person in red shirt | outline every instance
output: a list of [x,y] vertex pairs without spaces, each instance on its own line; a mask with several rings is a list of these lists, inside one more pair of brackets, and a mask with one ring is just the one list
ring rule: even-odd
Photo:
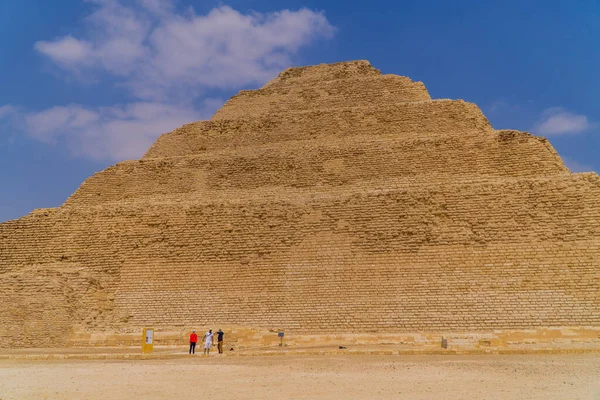
[[198,338],[195,330],[193,330],[191,335],[190,336],[190,345],[189,354],[195,354],[195,349]]

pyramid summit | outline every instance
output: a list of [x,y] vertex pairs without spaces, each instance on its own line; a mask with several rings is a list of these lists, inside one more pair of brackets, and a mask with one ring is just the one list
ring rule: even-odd
[[258,90],[242,91],[230,99],[210,120],[191,123],[161,136],[140,160],[121,162],[91,176],[58,208],[37,210],[20,219],[0,224],[0,347],[42,347],[135,342],[144,326],[152,326],[165,332],[182,332],[191,326],[236,326],[263,332],[282,330],[293,335],[397,335],[398,341],[417,335],[432,338],[450,334],[495,340],[499,345],[523,336],[541,340],[597,340],[600,329],[600,177],[594,173],[572,174],[546,139],[518,131],[494,130],[477,105],[459,100],[432,100],[424,84],[399,75],[383,75],[367,61],[348,62],[288,69]]

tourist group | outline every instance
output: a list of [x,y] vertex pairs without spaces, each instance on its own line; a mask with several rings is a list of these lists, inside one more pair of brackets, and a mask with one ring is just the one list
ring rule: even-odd
[[[214,335],[211,328],[205,334],[203,338],[204,344],[204,354],[209,354],[211,348],[213,344],[213,339]],[[195,349],[198,338],[195,330],[193,330],[190,336],[190,343],[189,354],[195,354]],[[220,328],[217,333],[217,347],[219,354],[223,354],[223,341],[224,333]]]

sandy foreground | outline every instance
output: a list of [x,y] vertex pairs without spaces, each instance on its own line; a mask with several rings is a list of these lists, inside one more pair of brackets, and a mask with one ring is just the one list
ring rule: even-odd
[[0,399],[190,399],[209,398],[232,399],[521,399],[587,399],[600,400],[600,354],[583,354],[577,355],[393,356],[306,356],[232,357],[213,355],[207,358],[196,355],[188,358],[126,361],[122,360],[108,361],[94,360],[80,361],[6,360],[0,361]]

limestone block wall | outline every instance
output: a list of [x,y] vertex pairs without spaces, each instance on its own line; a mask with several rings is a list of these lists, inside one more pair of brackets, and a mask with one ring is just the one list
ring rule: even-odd
[[106,280],[103,274],[89,269],[86,264],[62,262],[58,263],[40,262],[39,264],[22,268],[17,270],[0,272],[0,300],[3,304],[0,308],[0,347],[57,347],[66,346],[69,342],[69,334],[78,323],[84,325],[100,319],[111,310],[115,295],[108,295],[103,285],[115,287],[114,280]]
[[90,205],[124,200],[128,201],[145,196],[185,194],[195,197],[205,197],[212,191],[229,190],[221,194],[225,197],[236,196],[233,191],[274,187],[322,189],[377,179],[436,181],[510,177],[544,177],[550,174],[569,174],[559,157],[547,147],[547,143],[527,134],[519,133],[503,133],[481,136],[445,137],[404,140],[395,136],[356,136],[346,139],[296,141],[205,153],[201,155],[163,159],[147,159],[120,163],[88,179],[66,204],[80,203]]
[[287,70],[259,91],[239,93],[209,121],[193,123],[161,137],[142,160],[122,162],[90,177],[61,207],[36,211],[23,218],[0,224],[0,347],[62,346],[98,334],[137,332],[142,326],[168,327],[201,326],[219,324],[306,334],[344,333],[469,332],[564,329],[586,333],[600,327],[600,177],[595,174],[571,174],[546,139],[515,131],[494,131],[477,106],[462,101],[430,100],[424,85],[403,77],[385,76],[363,61]]
[[84,325],[101,322],[112,308],[122,257],[116,244],[114,226],[109,224],[96,225],[71,213],[56,209],[35,212],[21,219],[0,224],[0,347],[49,347],[66,345],[73,327],[78,324]]
[[405,78],[393,76],[385,76],[373,78],[354,78],[325,82],[317,86],[312,85],[302,86],[277,86],[260,89],[256,91],[242,91],[228,101],[215,115],[213,119],[235,118],[242,116],[257,116],[277,113],[318,110],[332,108],[394,102],[407,102],[431,100],[423,84],[415,84]]
[[144,158],[161,158],[204,153],[211,150],[226,149],[294,140],[305,140],[345,138],[356,135],[376,136],[381,135],[393,135],[399,139],[414,140],[444,136],[470,136],[491,133],[492,129],[484,115],[476,105],[462,101],[446,100],[437,100],[425,102],[388,104],[384,103],[375,105],[371,104],[352,108],[345,107],[314,111],[285,113],[283,114],[273,113],[261,116],[253,116],[240,112],[240,118],[224,119],[216,119],[189,124],[172,132],[161,136],[148,152]]
[[[184,323],[190,325],[239,324],[284,330],[291,333],[395,332],[414,331],[440,332],[455,330],[489,331],[497,329],[530,329],[542,326],[597,326],[598,285],[590,279],[595,267],[588,262],[567,263],[550,255],[557,248],[556,243],[548,242],[548,247],[522,246],[510,244],[500,247],[445,246],[396,253],[362,254],[353,252],[348,239],[342,235],[323,233],[307,239],[291,249],[290,253],[276,261],[267,256],[246,261],[247,265],[215,260],[206,261],[207,269],[196,270],[194,262],[178,263],[174,272],[167,260],[157,259],[149,262],[150,274],[143,274],[132,265],[125,265],[122,273],[125,290],[117,293],[117,303],[129,312],[133,326],[148,324],[166,326]],[[560,249],[576,252],[587,260],[599,256],[589,248],[598,243],[572,243]],[[167,282],[160,276],[166,273],[175,278]],[[434,280],[431,269],[436,271]]]
[[[302,67],[290,68],[283,71],[274,79],[263,86],[265,87],[278,86],[305,85],[309,84],[316,85],[327,81],[343,79],[351,77],[377,77],[381,75],[380,71],[372,66],[369,61],[363,60],[357,60],[352,62],[343,62]],[[409,81],[411,80],[406,77],[400,77]]]
[[[594,174],[552,180],[520,180],[453,185],[416,185],[406,189],[347,191],[345,196],[294,196],[295,202],[246,201],[238,203],[160,203],[112,208],[64,208],[25,226],[21,221],[3,225],[2,235],[15,238],[9,249],[2,247],[8,280],[3,280],[9,300],[24,299],[9,289],[17,283],[29,293],[41,285],[19,278],[45,270],[59,281],[43,291],[44,307],[22,302],[8,311],[13,317],[10,331],[0,334],[3,345],[35,345],[34,335],[22,337],[16,333],[66,329],[74,319],[92,330],[116,330],[126,326],[226,323],[285,330],[298,333],[325,332],[365,332],[513,329],[546,326],[597,326],[600,289],[597,262],[600,228],[600,216],[595,199],[600,193],[600,179]],[[38,247],[36,271],[22,269],[31,262],[29,252],[10,250],[19,243],[22,249]],[[59,242],[39,231],[40,226],[67,240]],[[21,324],[16,308],[31,317]],[[64,332],[56,338],[59,343],[67,337]],[[92,274],[93,280],[77,274]]]

